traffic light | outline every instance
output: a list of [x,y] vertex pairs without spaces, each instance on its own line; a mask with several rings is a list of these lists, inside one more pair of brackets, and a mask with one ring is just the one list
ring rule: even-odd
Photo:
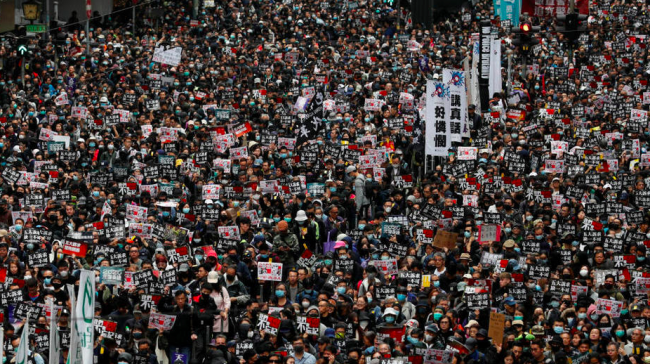
[[560,26],[556,27],[556,29],[564,34],[569,41],[574,42],[587,30],[586,23],[582,21],[587,19],[587,16],[582,14],[576,13],[571,13],[564,15],[558,15],[557,19],[564,22],[564,27]]
[[28,54],[28,52],[27,39],[23,38],[19,38],[18,41],[17,51],[20,56],[24,56]]
[[578,14],[576,13],[566,14],[566,31],[569,32],[578,30],[579,23]]
[[519,37],[515,40],[514,44],[520,47],[522,51],[527,52],[530,50],[530,47],[536,45],[538,42],[532,35],[534,31],[539,30],[539,27],[534,27],[531,23],[527,21],[521,22],[519,31],[514,33],[518,33]]

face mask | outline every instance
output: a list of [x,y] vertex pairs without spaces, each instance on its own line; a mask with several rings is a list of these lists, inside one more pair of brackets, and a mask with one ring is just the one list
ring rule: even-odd
[[297,345],[293,347],[295,352],[300,353],[302,353],[304,350],[304,346],[300,345]]
[[457,290],[460,292],[464,292],[466,287],[466,283],[464,282],[459,282],[457,285]]
[[100,192],[98,191],[93,191],[93,195],[94,197],[98,197],[100,196]]
[[392,209],[392,207],[388,206],[390,207],[385,207],[384,209],[386,213],[390,213]]
[[381,260],[384,260],[385,261],[390,259],[390,256],[381,256]]
[[135,332],[137,333],[133,333],[134,338],[137,339],[141,339],[143,337],[143,333],[139,332]]
[[17,232],[20,232],[22,229],[22,225],[15,225],[15,227],[14,227]]
[[511,233],[512,229],[508,227],[506,227],[505,230],[506,233]]
[[645,335],[644,340],[644,342],[650,344],[650,335]]
[[542,235],[536,235],[536,239],[539,240],[541,240],[545,237]]
[[379,254],[372,254],[372,259],[374,260],[378,260],[379,258]]
[[625,315],[628,314],[629,310],[627,309],[622,309],[621,311],[621,315]]
[[637,260],[643,262],[641,261],[645,261],[646,257],[644,256],[637,256]]
[[564,332],[564,329],[561,327],[554,327],[554,331],[556,334],[560,334]]
[[367,299],[368,303],[372,303],[373,299],[372,297],[367,297]]
[[274,217],[273,219],[276,223],[280,221],[280,217]]
[[346,290],[346,287],[337,287],[337,293],[340,294],[345,294]]
[[62,270],[64,271],[59,271],[59,274],[62,276],[60,277],[67,278],[69,273],[67,270]]
[[170,212],[166,211],[163,211],[163,217],[168,217],[170,216]]
[[329,266],[332,265],[333,261],[332,259],[325,259],[324,261],[325,265]]
[[29,250],[33,250],[34,248],[34,244],[32,243],[28,243],[27,245],[27,249]]
[[592,314],[590,317],[592,321],[594,321],[598,319],[598,314]]
[[369,234],[367,235],[368,239],[372,240],[375,239],[375,235],[373,234]]
[[302,307],[306,309],[309,307],[310,303],[311,302],[306,301],[304,302],[302,302]]
[[276,296],[280,298],[284,297],[285,296],[285,292],[281,290],[276,290],[275,293]]
[[365,228],[365,224],[359,224],[358,227],[359,230],[363,230]]
[[550,304],[550,306],[554,308],[558,308],[559,306],[559,302],[557,301],[552,301]]
[[186,214],[190,212],[190,208],[186,208],[188,207],[184,208],[183,209],[182,211],[184,211],[182,212]]
[[471,232],[467,231],[465,231],[464,234],[465,237],[468,238],[471,236]]
[[433,316],[434,316],[434,320],[436,321],[440,320],[443,316],[443,314],[441,313],[436,312]]
[[585,319],[587,316],[587,314],[585,313],[578,313],[578,318],[581,319]]
[[440,285],[440,281],[434,281],[433,283],[434,287],[438,288]]
[[337,188],[336,190],[336,187],[330,187],[330,192],[336,192]]
[[433,336],[428,334],[425,334],[425,341],[429,342],[433,340]]
[[527,215],[526,218],[527,221],[532,221],[533,217],[532,215]]
[[405,300],[406,296],[407,295],[401,294],[397,294],[397,297],[398,301],[402,302],[403,301]]
[[323,215],[321,213],[320,215],[314,215],[317,217],[315,218],[322,219]]
[[289,217],[285,217],[284,220],[285,221],[288,223],[290,223],[292,220],[293,219]]
[[395,321],[395,317],[391,316],[387,316],[385,319],[386,322],[389,323],[393,323]]

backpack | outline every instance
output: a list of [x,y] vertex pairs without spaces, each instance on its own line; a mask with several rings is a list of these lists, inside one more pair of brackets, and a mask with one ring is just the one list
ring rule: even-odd
[[365,196],[369,201],[373,199],[375,195],[375,189],[379,189],[379,183],[373,180],[374,181],[366,181],[364,186],[365,190],[364,192]]

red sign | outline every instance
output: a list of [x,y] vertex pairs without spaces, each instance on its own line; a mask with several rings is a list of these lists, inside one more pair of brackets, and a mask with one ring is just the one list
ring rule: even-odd
[[62,253],[68,255],[84,258],[86,255],[88,248],[87,244],[79,242],[74,242],[66,240],[63,245],[62,249]]

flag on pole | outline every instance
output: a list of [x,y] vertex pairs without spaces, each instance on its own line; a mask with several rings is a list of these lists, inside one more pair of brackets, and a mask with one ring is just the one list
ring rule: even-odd
[[29,356],[29,321],[30,320],[26,319],[22,329],[22,332],[15,363],[18,364],[27,364]]
[[112,211],[110,203],[106,200],[103,206],[101,214],[101,221],[103,221],[105,216],[105,215],[109,214],[108,215],[112,214]]
[[93,364],[94,334],[94,324],[95,288],[95,275],[94,271],[86,270],[82,270],[80,275],[79,296],[76,303],[76,319],[73,323],[73,326],[76,326],[76,332],[78,339],[78,344],[81,350],[81,359],[83,364]]
[[90,19],[92,14],[92,9],[91,0],[86,0],[86,10],[87,18]]

